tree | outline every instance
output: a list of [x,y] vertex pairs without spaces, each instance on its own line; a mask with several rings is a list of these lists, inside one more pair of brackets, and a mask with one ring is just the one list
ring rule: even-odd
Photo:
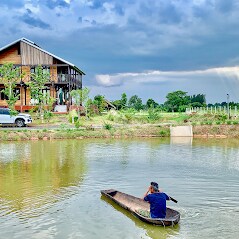
[[31,81],[27,83],[30,89],[32,99],[36,100],[38,107],[38,112],[41,117],[43,116],[44,112],[44,107],[49,98],[47,95],[44,95],[43,91],[45,88],[45,84],[49,81],[50,77],[50,76],[49,72],[44,71],[42,66],[40,65],[38,65],[35,71],[35,73],[31,73]]
[[121,101],[120,99],[121,103],[121,108],[125,109],[127,105],[127,97],[126,93],[123,93],[121,96]]
[[135,108],[133,109],[139,110],[143,109],[142,99],[136,95],[132,96],[129,100],[128,105],[130,108]]
[[93,104],[96,105],[99,111],[99,113],[102,113],[105,108],[106,105],[105,104],[104,96],[100,95],[96,95],[94,98]]
[[[86,87],[85,87],[81,89],[73,90],[71,91],[70,94],[73,98],[75,101],[76,105],[80,106],[84,106],[85,108],[85,113],[87,117],[88,106],[87,102],[88,102],[90,90]],[[80,109],[78,106],[78,116],[80,116]]]
[[196,95],[190,96],[190,100],[192,108],[193,107],[199,107],[206,106],[206,99],[204,94],[198,94]]
[[189,105],[190,101],[189,95],[188,97],[186,92],[179,90],[178,91],[172,92],[167,94],[166,98],[167,98],[166,102],[164,104],[168,111],[174,112],[180,112],[185,111],[186,107]]
[[116,108],[118,110],[122,109],[122,101],[120,100],[116,100],[112,102],[113,104]]
[[23,74],[20,73],[20,68],[14,66],[13,63],[6,63],[0,67],[0,75],[2,78],[2,79],[5,89],[1,91],[7,96],[6,102],[7,100],[8,107],[9,107],[11,111],[10,112],[14,114],[15,109],[14,108],[15,104],[19,97],[19,95],[16,95],[15,92],[16,85],[19,80],[23,77]]
[[149,109],[150,108],[155,108],[159,106],[159,104],[154,101],[154,100],[150,98],[151,99],[148,99],[146,103],[146,107]]

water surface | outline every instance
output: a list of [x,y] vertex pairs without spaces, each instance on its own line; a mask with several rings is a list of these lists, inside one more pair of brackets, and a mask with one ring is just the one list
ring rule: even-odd
[[[237,238],[239,234],[239,229],[236,221],[239,216],[239,145],[236,140],[192,140],[183,138],[171,140],[167,139],[113,140],[73,140],[0,143],[0,238],[89,238],[150,238],[154,239],[179,238]],[[162,189],[167,193],[178,200],[178,205],[170,201],[167,205],[181,212],[181,220],[179,226],[167,228],[152,226],[140,221],[114,204],[110,204],[105,198],[100,196],[100,190],[112,188],[140,197],[144,194],[150,181],[157,181]]]

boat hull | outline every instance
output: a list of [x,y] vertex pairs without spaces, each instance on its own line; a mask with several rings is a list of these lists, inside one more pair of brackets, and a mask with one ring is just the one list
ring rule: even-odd
[[101,194],[110,199],[117,204],[123,208],[129,211],[138,218],[143,221],[151,224],[163,226],[172,226],[177,225],[180,219],[180,213],[177,211],[167,207],[166,213],[166,217],[164,218],[152,218],[146,217],[138,213],[139,210],[145,210],[149,211],[149,203],[145,202],[144,200],[125,193],[123,193],[113,189],[108,189],[110,190],[103,190],[102,189]]

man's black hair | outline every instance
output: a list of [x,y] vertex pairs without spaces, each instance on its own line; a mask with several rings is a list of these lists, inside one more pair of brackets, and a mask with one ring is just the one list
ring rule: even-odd
[[155,182],[151,182],[151,185],[155,191],[158,191],[158,184]]

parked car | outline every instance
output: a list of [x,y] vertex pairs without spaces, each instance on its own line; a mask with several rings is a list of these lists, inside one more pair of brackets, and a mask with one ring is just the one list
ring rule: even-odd
[[0,124],[13,124],[17,126],[18,127],[23,127],[27,125],[28,124],[32,123],[32,119],[30,115],[29,114],[21,113],[20,113],[16,115],[10,115],[10,109],[8,108],[0,108]]

